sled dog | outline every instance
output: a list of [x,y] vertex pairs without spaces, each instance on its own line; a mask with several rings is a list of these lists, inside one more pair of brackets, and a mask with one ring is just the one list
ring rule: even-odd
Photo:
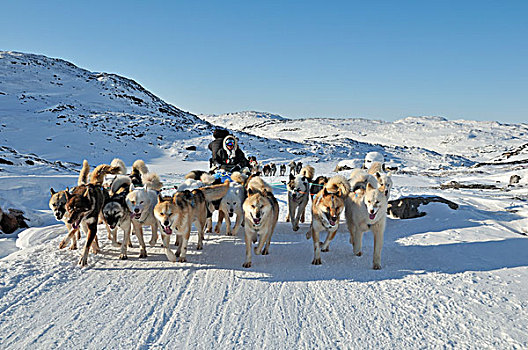
[[[312,204],[312,221],[310,229],[306,235],[307,239],[313,238],[314,252],[314,258],[311,264],[318,265],[322,264],[320,255],[321,251],[325,252],[329,250],[329,245],[331,241],[335,236],[339,225],[339,218],[341,213],[345,207],[345,200],[349,194],[350,190],[350,185],[345,177],[338,175],[329,179],[328,183],[324,187],[314,198]],[[320,232],[325,230],[329,232],[324,243],[320,246]]]
[[[214,231],[219,234],[224,217],[226,222],[226,234],[236,236],[241,225],[244,217],[243,209],[242,208],[246,195],[245,189],[242,184],[235,182],[231,182],[228,190],[225,196],[221,200],[219,208],[219,212],[218,221]],[[231,218],[236,214],[236,221],[232,231],[231,227]]]
[[301,169],[299,174],[295,176],[291,174],[287,185],[288,195],[288,214],[285,221],[291,221],[293,231],[299,231],[299,222],[305,222],[305,211],[310,195],[310,183],[312,180],[314,173],[314,168],[308,165]]
[[78,264],[81,266],[86,266],[90,246],[96,254],[99,250],[97,239],[97,226],[104,199],[103,188],[99,185],[89,184],[87,185],[81,185],[74,188],[71,193],[67,191],[65,193],[67,201],[66,207],[69,217],[67,223],[71,225],[73,229],[69,232],[69,236],[73,236],[82,224],[87,237],[83,252]]
[[[228,180],[224,184],[214,185],[192,190],[193,191],[185,190],[181,192],[177,192],[171,197],[166,197],[158,196],[156,205],[154,209],[154,215],[162,229],[162,236],[167,258],[171,261],[186,262],[187,247],[193,222],[198,230],[198,241],[197,250],[203,249],[204,230],[207,218],[207,202],[221,199],[227,193],[229,186]],[[178,234],[177,238],[178,246],[176,254],[171,251],[169,245],[169,241],[172,234]]]
[[284,176],[286,172],[286,166],[285,164],[281,164],[280,167],[280,176]]
[[125,246],[130,246],[130,233],[132,226],[132,222],[131,213],[126,202],[126,198],[129,192],[131,180],[127,175],[116,178],[112,184],[111,191],[105,197],[105,202],[102,211],[105,222],[111,231],[111,241],[114,246],[118,246],[120,245],[117,241],[117,228],[122,228],[124,235],[123,243],[121,245],[121,252],[119,258],[123,260],[127,259],[126,248]]
[[372,230],[374,237],[373,269],[381,269],[381,257],[386,219],[387,207],[388,203],[385,186],[380,186],[371,184],[376,180],[369,179],[366,183],[365,189],[359,187],[352,183],[350,184],[358,189],[350,193],[345,202],[345,215],[348,228],[350,235],[350,241],[353,245],[353,251],[355,255],[362,256],[362,238],[365,231]]
[[[153,246],[156,244],[158,236],[158,222],[154,215],[154,208],[157,203],[157,191],[161,190],[162,185],[158,175],[154,173],[150,173],[142,178],[142,180],[145,186],[142,188],[135,188],[133,184],[133,178],[130,190],[126,197],[126,201],[128,208],[131,213],[132,222],[134,233],[137,237],[140,245],[140,258],[145,258],[147,255],[143,232],[143,226],[150,226],[152,234],[149,244]],[[123,244],[122,247],[121,254],[126,256],[127,244]],[[125,240],[130,241],[126,237]]]
[[272,192],[271,187],[267,184],[258,176],[254,176],[248,179],[247,185],[247,197],[243,205],[245,225],[246,258],[243,267],[247,268],[251,267],[251,262],[252,254],[251,252],[252,244],[257,241],[257,234],[260,234],[259,242],[255,250],[255,254],[260,254],[265,255],[269,254],[270,240],[278,220],[279,210],[279,206],[277,201]]
[[71,224],[68,223],[69,218],[69,214],[66,209],[66,205],[67,201],[66,192],[69,191],[68,189],[56,192],[53,188],[50,188],[51,197],[49,201],[49,206],[58,221],[62,221],[67,227],[68,233],[60,243],[59,245],[59,249],[66,248],[71,238],[72,242],[69,248],[71,250],[77,250],[77,240],[80,235],[79,229],[75,229],[73,233],[72,231],[73,229]]

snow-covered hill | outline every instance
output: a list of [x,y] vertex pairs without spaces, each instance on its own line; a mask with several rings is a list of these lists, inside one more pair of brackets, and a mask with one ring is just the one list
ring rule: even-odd
[[[30,54],[0,52],[0,206],[24,209],[32,228],[9,236],[0,235],[0,349],[80,348],[145,349],[178,348],[223,349],[263,347],[267,349],[390,348],[528,348],[528,238],[528,126],[415,116],[391,122],[356,119],[310,119],[292,120],[268,113],[246,112],[198,117],[167,104],[129,79],[110,74],[89,72],[64,61]],[[148,257],[140,260],[136,236],[127,261],[118,260],[119,250],[107,240],[103,225],[99,225],[102,253],[90,256],[87,269],[76,267],[79,252],[56,248],[66,231],[47,208],[50,186],[59,189],[75,186],[80,161],[87,158],[92,166],[119,156],[129,167],[134,159],[143,158],[151,170],[159,173],[167,188],[180,183],[188,170],[208,168],[208,146],[215,125],[233,130],[247,155],[256,155],[262,163],[297,160],[314,165],[317,174],[334,175],[333,168],[342,159],[362,159],[368,151],[379,151],[397,168],[391,198],[413,195],[439,195],[460,205],[456,211],[435,203],[422,208],[427,216],[408,220],[388,219],[380,272],[371,269],[373,242],[371,233],[365,235],[363,257],[353,256],[344,220],[321,266],[312,266],[313,244],[305,239],[312,214],[296,233],[285,220],[287,207],[286,177],[268,177],[280,206],[279,222],[271,241],[270,255],[254,257],[251,269],[241,268],[244,257],[243,228],[236,237],[207,234],[203,250],[196,251],[196,233],[192,233],[187,263],[170,263],[159,246],[147,248]],[[460,184],[485,185],[487,189],[447,187],[452,180]],[[519,184],[508,184],[512,175],[520,176]]]

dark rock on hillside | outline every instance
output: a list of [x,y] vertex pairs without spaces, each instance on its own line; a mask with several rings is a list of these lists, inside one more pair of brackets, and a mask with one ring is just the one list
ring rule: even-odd
[[397,218],[402,219],[407,219],[421,217],[427,214],[418,210],[421,205],[425,205],[434,202],[444,203],[454,210],[458,209],[458,204],[455,203],[438,196],[434,196],[426,197],[420,196],[418,197],[403,197],[396,200],[389,201],[388,209],[387,210],[390,215]]

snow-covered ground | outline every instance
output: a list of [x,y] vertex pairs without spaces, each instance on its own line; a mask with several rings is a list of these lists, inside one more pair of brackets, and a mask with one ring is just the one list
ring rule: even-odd
[[[451,121],[430,117],[408,118],[392,123],[359,119],[349,120],[314,119],[292,120],[265,113],[246,112],[198,118],[167,104],[123,77],[87,72],[68,63],[39,56],[0,52],[0,157],[14,164],[0,164],[0,207],[25,209],[31,228],[13,235],[0,235],[0,349],[97,348],[142,349],[173,348],[227,349],[232,348],[476,348],[519,349],[528,347],[528,183],[526,126],[472,121]],[[367,151],[381,151],[396,168],[392,199],[410,195],[439,195],[460,205],[456,211],[442,204],[428,204],[425,217],[406,220],[388,218],[381,271],[372,270],[373,235],[365,234],[363,257],[353,256],[344,221],[321,266],[312,266],[313,246],[305,237],[311,215],[296,234],[285,220],[287,195],[282,176],[265,178],[272,184],[280,205],[280,216],[268,256],[254,256],[251,269],[243,269],[244,253],[243,228],[236,237],[208,234],[202,251],[196,251],[197,236],[192,235],[187,263],[169,263],[160,246],[147,248],[148,258],[140,259],[137,239],[126,261],[118,260],[119,249],[111,245],[101,224],[101,254],[89,256],[89,266],[81,270],[76,264],[80,251],[58,250],[58,245],[67,230],[48,210],[49,188],[62,189],[76,184],[76,171],[84,158],[94,165],[120,157],[130,166],[134,159],[143,158],[151,170],[160,174],[167,188],[180,183],[188,170],[208,168],[207,144],[214,124],[234,129],[246,153],[257,155],[262,162],[288,163],[291,159],[316,166],[316,175],[331,175],[339,160],[363,158]],[[451,180],[464,184],[494,184],[498,189],[439,189]],[[64,112],[41,111],[57,105],[73,105],[64,119],[57,116]],[[102,99],[110,85],[114,94],[130,96]],[[511,174],[521,176],[520,184],[508,186]],[[132,96],[140,98],[146,105],[138,106]],[[184,150],[193,144],[197,151]],[[160,106],[174,113],[160,112]],[[40,96],[28,100],[20,96]]]

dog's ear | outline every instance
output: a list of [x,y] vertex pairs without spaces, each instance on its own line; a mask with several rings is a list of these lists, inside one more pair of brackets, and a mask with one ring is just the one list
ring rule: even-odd
[[55,195],[53,194],[58,193],[52,188],[50,188],[50,191],[51,195]]
[[302,177],[302,182],[307,182],[307,180],[305,176]]
[[372,183],[368,182],[367,183],[366,189],[369,190],[371,190],[376,189],[370,184]]
[[329,194],[329,192],[328,192],[326,187],[323,187],[323,196],[325,196]]
[[377,173],[376,171],[375,176],[379,183],[380,181],[381,183],[381,175],[378,171]]
[[69,201],[70,197],[71,199],[71,195],[68,187],[65,192],[65,196],[67,201]]
[[158,203],[161,203],[163,200],[161,193],[159,193],[157,199],[158,197]]
[[250,196],[256,193],[252,188],[248,188],[248,189],[247,191],[249,196]]
[[88,198],[86,199],[90,200],[90,191],[88,187],[83,195],[83,197]]

